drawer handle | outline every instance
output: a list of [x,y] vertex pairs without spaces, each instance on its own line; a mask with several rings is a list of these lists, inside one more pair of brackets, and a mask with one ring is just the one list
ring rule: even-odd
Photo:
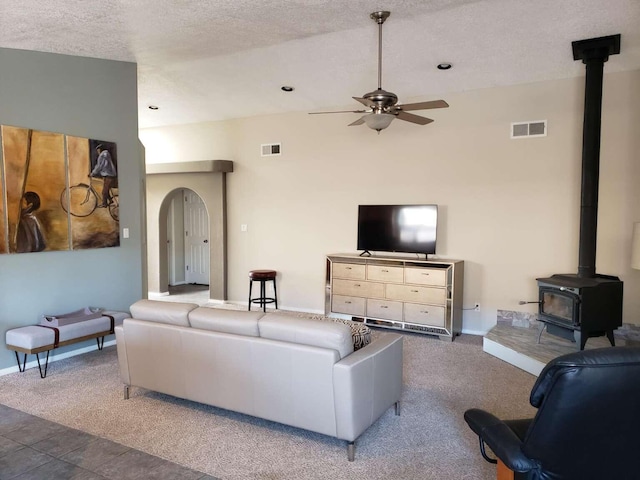
[[429,311],[423,310],[419,313],[428,314],[429,314]]
[[350,270],[353,268],[351,267],[345,267],[346,270]]
[[423,271],[422,275],[428,276],[431,274],[427,273],[424,273]]
[[361,287],[361,284],[354,284],[354,287]]
[[386,273],[390,272],[386,269],[382,269],[381,272]]
[[419,293],[419,291],[417,290],[409,290],[413,293]]
[[386,309],[389,307],[385,305],[381,305],[381,308]]
[[350,304],[353,302],[349,301],[345,301],[345,304]]

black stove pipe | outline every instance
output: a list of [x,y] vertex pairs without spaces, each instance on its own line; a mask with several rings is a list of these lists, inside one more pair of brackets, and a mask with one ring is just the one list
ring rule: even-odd
[[599,173],[603,72],[603,67],[609,56],[620,52],[620,34],[610,36],[572,42],[574,60],[582,60],[586,67],[583,137],[581,200],[578,277],[589,278],[596,276],[596,252]]

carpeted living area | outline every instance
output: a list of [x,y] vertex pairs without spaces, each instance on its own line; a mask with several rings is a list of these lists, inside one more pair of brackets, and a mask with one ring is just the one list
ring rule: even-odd
[[477,407],[489,410],[504,418],[531,416],[534,411],[527,402],[535,377],[483,352],[480,337],[462,335],[452,343],[417,334],[404,334],[404,386],[401,417],[395,416],[391,409],[359,438],[356,444],[356,462],[347,462],[343,441],[244,415],[135,388],[129,401],[123,400],[123,387],[119,377],[115,347],[106,347],[103,352],[94,352],[53,363],[48,377],[42,380],[34,369],[0,377],[0,403],[46,419],[102,437],[222,479],[440,479],[444,478],[477,479],[495,479],[495,467],[483,461],[478,450],[477,438],[462,419],[466,408]]

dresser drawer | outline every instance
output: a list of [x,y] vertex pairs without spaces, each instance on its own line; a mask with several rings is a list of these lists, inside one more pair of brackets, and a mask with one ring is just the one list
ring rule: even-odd
[[386,300],[368,299],[367,302],[366,317],[372,317],[400,321],[402,321],[403,309],[403,304],[400,302]]
[[332,293],[334,295],[340,295],[362,297],[384,298],[384,284],[380,283],[369,282],[353,280],[335,279],[333,280]]
[[446,305],[446,289],[442,288],[408,285],[404,285],[388,284],[386,290],[386,298],[397,301],[417,303],[424,303],[442,305]]
[[445,307],[440,306],[405,303],[404,306],[404,321],[413,323],[424,324],[434,326],[445,327]]
[[447,284],[447,269],[414,268],[408,267],[405,270],[405,283],[425,285],[446,286]]
[[333,295],[332,299],[331,312],[338,313],[365,317],[365,298],[352,297],[339,295]]
[[380,281],[392,283],[403,283],[404,279],[404,267],[395,266],[367,265],[367,280]]
[[332,273],[333,277],[350,279],[363,280],[366,278],[365,273],[366,269],[364,264],[335,263],[335,261],[332,266]]

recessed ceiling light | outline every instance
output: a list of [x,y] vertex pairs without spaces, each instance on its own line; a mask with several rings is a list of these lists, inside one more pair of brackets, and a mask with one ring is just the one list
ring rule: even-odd
[[290,92],[294,91],[294,87],[285,85],[281,87],[281,90],[285,92]]
[[452,64],[450,63],[448,63],[444,62],[446,63],[441,63],[437,65],[437,68],[440,70],[447,70],[452,68]]
[[154,105],[150,105],[147,107],[151,110],[158,110],[159,108],[158,106]]

